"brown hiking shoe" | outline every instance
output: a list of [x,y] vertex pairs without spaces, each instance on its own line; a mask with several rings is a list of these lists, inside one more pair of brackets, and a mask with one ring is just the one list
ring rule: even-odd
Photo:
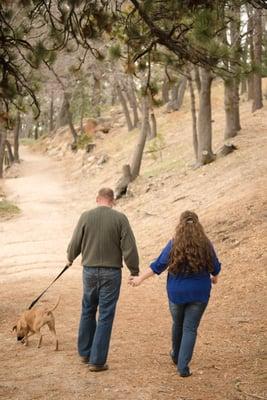
[[109,369],[107,368],[109,368],[107,364],[101,365],[99,365],[89,364],[89,370],[92,372],[99,372],[104,371]]

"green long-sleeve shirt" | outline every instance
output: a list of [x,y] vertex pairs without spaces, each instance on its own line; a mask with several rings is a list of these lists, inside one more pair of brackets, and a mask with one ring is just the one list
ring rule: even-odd
[[122,258],[130,271],[132,275],[138,275],[139,271],[139,258],[134,235],[127,218],[124,214],[106,206],[99,206],[94,209],[84,212],[81,216],[75,229],[67,251],[69,261],[73,261],[81,252],[82,256],[82,263],[84,266],[97,267],[115,267],[122,268]]

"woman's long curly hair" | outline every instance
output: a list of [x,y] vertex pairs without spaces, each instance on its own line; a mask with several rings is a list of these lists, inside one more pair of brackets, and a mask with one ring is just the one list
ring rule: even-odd
[[213,272],[214,269],[212,261],[212,254],[213,250],[210,242],[205,233],[203,228],[198,219],[198,215],[191,211],[186,211],[181,214],[179,223],[176,228],[173,244],[170,255],[170,259],[168,267],[168,271],[173,274],[183,273],[184,274],[195,274],[204,271]]

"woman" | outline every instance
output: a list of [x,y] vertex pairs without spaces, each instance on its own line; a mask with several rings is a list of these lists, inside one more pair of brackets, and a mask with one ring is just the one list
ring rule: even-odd
[[168,268],[167,286],[167,290],[169,302],[169,306],[173,321],[172,330],[172,349],[170,355],[173,363],[177,365],[177,369],[181,377],[187,377],[191,375],[189,364],[192,357],[197,335],[197,330],[202,316],[208,303],[211,289],[211,282],[216,284],[221,267],[214,249],[198,219],[198,217],[193,211],[184,211],[180,217],[180,221],[178,225],[173,239],[169,241],[159,256],[140,276],[130,277],[129,282],[132,286],[138,286],[146,279],[156,274],[159,274]]

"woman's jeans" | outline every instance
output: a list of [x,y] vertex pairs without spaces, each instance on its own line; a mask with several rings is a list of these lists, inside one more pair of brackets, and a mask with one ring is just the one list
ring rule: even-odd
[[[121,269],[108,267],[83,267],[83,291],[82,308],[78,338],[78,349],[80,356],[89,357],[89,364],[100,365],[104,365],[107,358],[116,306],[117,301],[119,297],[121,282]],[[99,312],[98,319],[96,322],[97,307]]]
[[177,364],[177,368],[180,374],[188,374],[189,370],[188,365],[192,358],[194,347],[196,340],[198,327],[202,316],[208,303],[195,302],[183,304],[175,304],[169,301],[169,306],[173,321],[172,330],[172,359]]

